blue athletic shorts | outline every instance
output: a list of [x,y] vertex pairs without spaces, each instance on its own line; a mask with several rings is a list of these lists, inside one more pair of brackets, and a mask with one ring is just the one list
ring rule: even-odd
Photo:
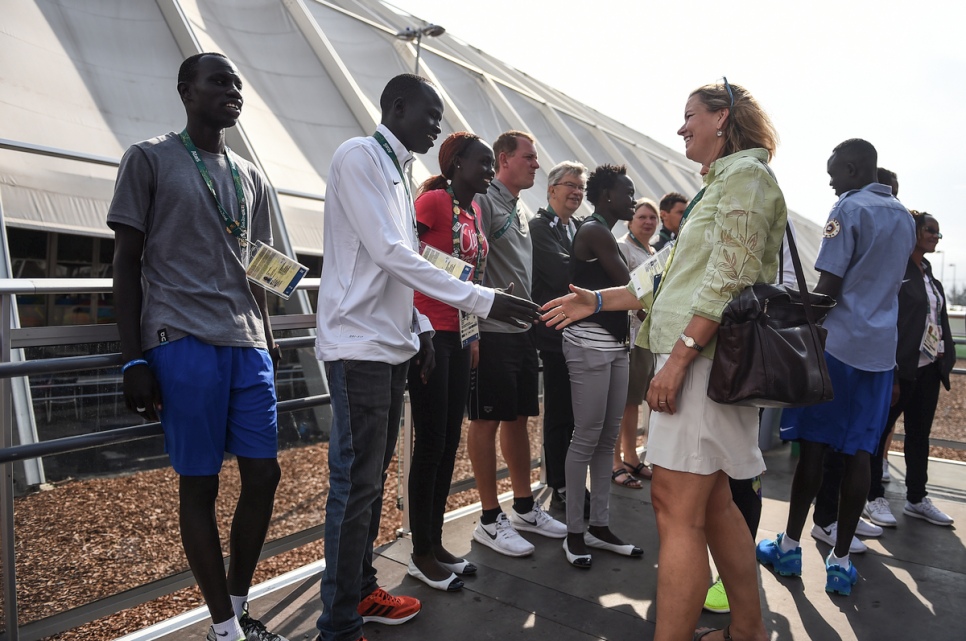
[[277,427],[276,398],[271,358],[266,350],[248,347],[209,346],[190,335],[146,351],[145,356],[160,386],[162,402],[160,416],[165,438],[165,449],[176,472],[184,476],[205,476],[219,474],[226,452],[239,456],[264,459],[277,457]]
[[835,396],[832,401],[807,407],[787,409],[782,411],[780,435],[783,440],[803,440],[828,444],[836,450],[852,456],[859,450],[874,453],[885,428],[890,406],[893,381],[893,371],[871,372],[858,369],[845,364],[826,352],[825,356]]

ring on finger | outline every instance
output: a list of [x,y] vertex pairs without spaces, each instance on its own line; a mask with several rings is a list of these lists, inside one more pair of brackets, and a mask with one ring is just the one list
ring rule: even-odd
[[136,411],[139,413],[142,413],[146,411],[146,407],[136,407]]

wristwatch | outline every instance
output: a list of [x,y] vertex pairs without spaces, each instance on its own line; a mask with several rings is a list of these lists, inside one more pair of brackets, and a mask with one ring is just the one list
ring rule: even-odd
[[700,353],[704,348],[704,346],[700,345],[691,337],[683,333],[680,335],[680,339],[687,348],[693,349]]

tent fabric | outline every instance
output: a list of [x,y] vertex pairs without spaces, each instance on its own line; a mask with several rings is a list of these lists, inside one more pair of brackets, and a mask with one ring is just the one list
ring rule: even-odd
[[[257,163],[277,191],[282,231],[298,253],[321,255],[326,177],[335,148],[348,137],[369,134],[381,91],[390,76],[414,70],[415,46],[394,37],[400,29],[426,22],[378,0],[85,0],[5,0],[0,39],[0,139],[76,153],[77,159],[53,158],[8,148],[0,150],[0,196],[8,225],[79,234],[110,237],[105,221],[116,169],[84,159],[89,156],[119,158],[131,143],[183,127],[184,115],[176,90],[176,73],[184,56],[202,50],[222,51],[235,62],[244,80],[245,113],[228,141],[237,152]],[[589,167],[614,162],[627,164],[641,194],[656,198],[671,190],[693,195],[701,185],[696,165],[680,154],[447,33],[421,42],[420,72],[437,80],[452,107],[443,124],[444,136],[464,124],[490,141],[509,127],[534,133],[543,157],[535,186],[521,195],[531,211],[545,203],[546,175],[554,162],[577,159]],[[794,215],[805,265],[813,264],[820,240],[818,225]],[[417,181],[438,170],[435,152],[420,158],[414,173]]]

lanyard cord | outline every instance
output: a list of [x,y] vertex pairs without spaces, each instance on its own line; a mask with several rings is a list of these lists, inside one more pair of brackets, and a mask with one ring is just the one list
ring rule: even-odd
[[240,210],[240,218],[237,222],[224,208],[217,195],[209,172],[196,147],[185,129],[179,135],[182,142],[193,159],[200,174],[213,197],[218,210],[226,225],[226,230],[238,239],[242,245],[247,244],[248,208],[237,167],[229,153],[229,149],[225,147],[225,156],[230,169]]
[[452,203],[453,221],[452,225],[453,237],[453,256],[462,259],[461,240],[462,225],[459,218],[461,212],[465,212],[473,222],[474,232],[477,238],[477,244],[476,263],[472,279],[474,283],[481,283],[485,267],[484,238],[480,230],[478,217],[472,207],[468,211],[461,208],[454,194],[452,187],[448,185],[446,191],[449,195]]

